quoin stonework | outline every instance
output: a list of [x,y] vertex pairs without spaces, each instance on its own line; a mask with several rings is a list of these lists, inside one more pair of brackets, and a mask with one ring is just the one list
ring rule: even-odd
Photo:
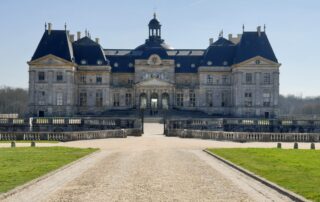
[[254,31],[243,31],[235,37],[230,34],[226,40],[222,32],[216,40],[210,39],[208,48],[202,49],[174,49],[161,38],[161,25],[155,14],[149,23],[148,37],[143,44],[134,49],[110,49],[101,46],[98,38],[92,39],[90,33],[86,31],[83,37],[79,31],[75,36],[66,29],[56,31],[49,22],[34,54],[29,62],[29,107],[31,116],[57,116],[102,115],[108,111],[127,110],[146,110],[159,113],[164,110],[168,111],[172,110],[201,111],[211,115],[227,117],[259,117],[272,118],[278,116],[279,78],[279,63],[268,40],[265,30],[259,27]]

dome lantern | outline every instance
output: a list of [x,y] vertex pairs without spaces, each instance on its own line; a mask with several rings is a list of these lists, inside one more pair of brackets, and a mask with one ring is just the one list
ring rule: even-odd
[[150,21],[148,25],[149,27],[149,39],[161,39],[161,25],[159,21],[158,21],[156,17],[156,13],[154,13],[154,18],[151,20]]

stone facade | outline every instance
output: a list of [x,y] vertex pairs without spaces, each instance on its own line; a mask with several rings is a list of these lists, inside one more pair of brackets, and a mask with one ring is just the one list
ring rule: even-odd
[[[149,38],[144,45],[132,50],[102,49],[99,43],[91,41],[88,35],[81,39],[79,35],[77,40],[87,47],[99,47],[103,53],[102,60],[97,59],[95,64],[87,62],[96,56],[93,51],[85,54],[75,45],[74,36],[65,31],[68,57],[56,54],[55,47],[48,47],[51,51],[38,51],[43,40],[49,40],[54,37],[55,33],[50,26],[43,36],[49,39],[42,39],[34,56],[29,63],[29,96],[30,116],[60,116],[91,115],[100,115],[109,110],[149,109],[157,111],[174,109],[202,111],[212,115],[238,117],[276,117],[278,113],[279,81],[279,64],[275,57],[265,34],[258,28],[257,32],[244,32],[236,38],[229,36],[229,41],[221,36],[214,44],[211,40],[209,48],[202,50],[182,50],[169,48],[161,38],[161,24],[154,17],[149,24]],[[251,52],[245,48],[249,43],[254,47]],[[269,47],[258,47],[261,40]]]

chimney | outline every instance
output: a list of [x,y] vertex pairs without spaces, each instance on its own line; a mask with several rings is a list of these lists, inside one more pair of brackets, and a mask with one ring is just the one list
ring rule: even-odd
[[79,30],[77,33],[77,39],[78,41],[81,37],[81,32]]
[[48,23],[48,35],[50,35],[52,30],[52,23]]
[[229,34],[228,37],[229,41],[232,41],[232,34]]
[[70,36],[70,40],[72,44],[74,41],[74,34],[68,35]]
[[258,35],[260,38],[261,34],[261,26],[258,26],[257,29]]
[[98,43],[99,45],[100,39],[99,38],[95,38],[96,43]]
[[214,41],[214,39],[213,38],[209,38],[209,45],[212,45]]

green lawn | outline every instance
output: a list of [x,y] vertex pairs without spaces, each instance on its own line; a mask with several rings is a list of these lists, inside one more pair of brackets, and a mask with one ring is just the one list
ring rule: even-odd
[[[44,140],[37,140],[33,142],[40,143],[59,143],[59,141]],[[17,140],[14,142],[19,143],[30,143],[33,141],[29,140]],[[0,144],[3,143],[10,143],[13,141],[1,140],[0,139]]]
[[303,196],[308,199],[315,201],[320,201],[320,150],[298,150],[276,149],[267,149],[249,148],[247,149],[208,149],[212,152],[238,165],[279,185]]
[[0,193],[5,192],[19,185],[21,185],[29,181],[45,174],[82,157],[93,152],[98,149],[87,148],[89,149],[72,148],[62,147],[29,147],[27,148],[0,148]]

